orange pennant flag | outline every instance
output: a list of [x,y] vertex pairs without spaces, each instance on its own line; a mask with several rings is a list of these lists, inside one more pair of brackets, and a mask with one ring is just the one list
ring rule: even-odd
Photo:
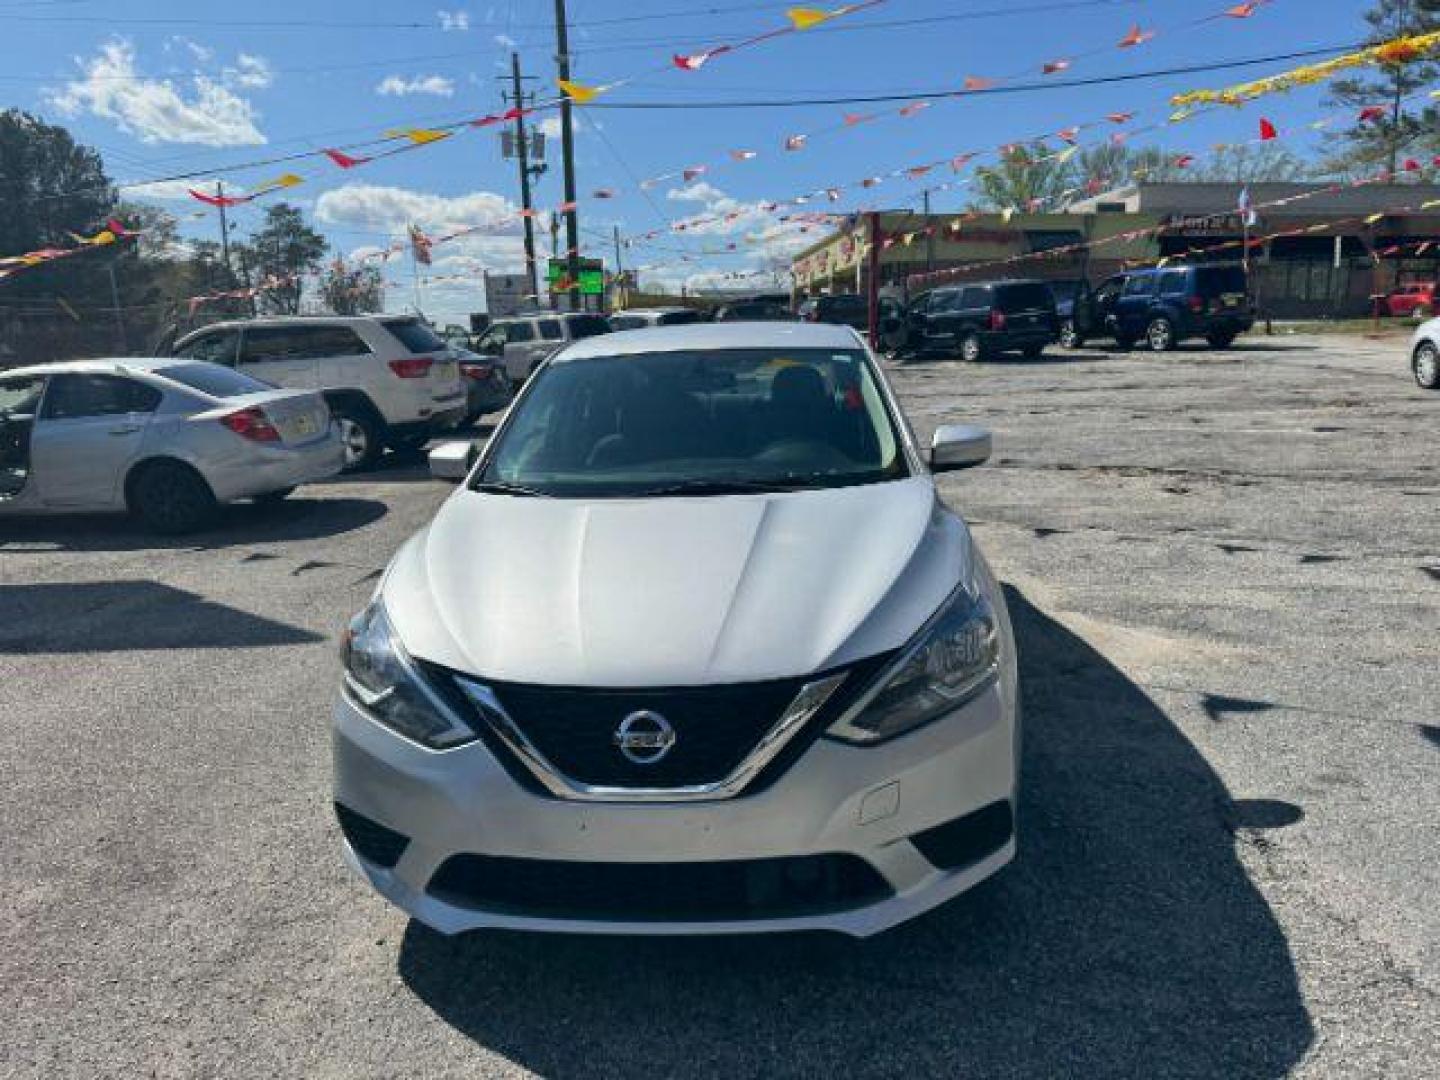
[[1247,18],[1253,15],[1260,4],[1260,0],[1247,0],[1249,1],[1230,8],[1223,13],[1230,18]]
[[786,14],[795,30],[802,31],[823,23],[833,17],[831,13],[817,8],[799,7],[787,9]]
[[964,80],[963,87],[965,91],[974,92],[989,89],[995,85],[995,80],[982,77],[970,76]]
[[1118,43],[1118,48],[1129,48],[1137,46],[1152,39],[1155,35],[1155,31],[1143,31],[1139,25],[1135,24],[1125,38]]
[[1113,123],[1125,125],[1133,119],[1135,114],[1132,112],[1115,112],[1107,115],[1106,119]]
[[1049,75],[1067,71],[1071,66],[1071,61],[1067,59],[1057,59],[1044,64],[1042,68],[1042,74]]
[[1275,125],[1268,118],[1261,118],[1259,122],[1260,138],[1263,141],[1275,140],[1278,136],[1278,131]]
[[901,117],[910,117],[915,115],[929,107],[930,103],[921,101],[909,104],[900,108],[898,112]]
[[573,103],[581,105],[586,104],[597,98],[604,88],[587,86],[563,79],[556,82],[560,89]]

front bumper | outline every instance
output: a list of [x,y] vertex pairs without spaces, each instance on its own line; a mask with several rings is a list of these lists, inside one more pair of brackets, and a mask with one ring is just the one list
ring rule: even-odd
[[[735,799],[697,803],[580,803],[537,795],[519,785],[481,742],[438,754],[410,743],[373,721],[342,696],[334,708],[335,800],[340,806],[404,837],[403,849],[390,868],[363,857],[347,841],[344,852],[350,865],[395,905],[443,934],[482,928],[621,934],[688,934],[828,930],[860,937],[875,934],[920,914],[983,881],[1013,859],[1016,845],[1008,824],[1015,797],[1018,741],[1014,708],[997,685],[943,720],[886,744],[861,748],[821,738],[770,787]],[[760,906],[741,917],[629,918],[622,912],[577,916],[507,905],[488,907],[434,894],[431,882],[452,857],[468,855],[579,864],[703,864],[834,856],[855,856],[883,880],[883,894],[852,906],[778,915]],[[942,870],[910,838],[960,818],[1004,805],[1006,831],[962,864]]]

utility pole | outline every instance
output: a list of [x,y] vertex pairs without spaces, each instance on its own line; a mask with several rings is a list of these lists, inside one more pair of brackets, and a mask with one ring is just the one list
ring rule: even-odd
[[223,262],[227,273],[231,273],[230,248],[223,182],[217,181],[216,186],[221,236]]
[[930,219],[931,213],[931,192],[928,188],[923,191],[923,211],[926,222],[927,252],[926,259],[926,265],[927,273],[935,270],[935,242],[933,224]]
[[621,241],[618,223],[613,228],[613,233],[615,264],[616,295],[623,307],[625,295],[623,276],[623,265],[621,253]]
[[526,274],[530,292],[538,299],[540,292],[536,271],[535,238],[532,214],[533,208],[530,178],[529,149],[524,114],[525,104],[519,54],[512,52],[512,100],[516,109],[515,128],[516,154],[519,166],[522,206],[524,210],[524,245]]
[[878,212],[869,212],[868,217],[869,248],[867,256],[868,270],[867,296],[869,341],[872,349],[879,350],[879,306],[881,235],[881,218]]
[[[566,275],[569,281],[570,310],[580,310],[581,298],[579,288],[579,241],[578,214],[575,208],[576,192],[574,161],[572,104],[568,96],[562,93],[560,105],[565,203],[571,207],[566,213],[567,271]],[[569,82],[571,75],[565,0],[555,0],[555,12],[559,79]]]

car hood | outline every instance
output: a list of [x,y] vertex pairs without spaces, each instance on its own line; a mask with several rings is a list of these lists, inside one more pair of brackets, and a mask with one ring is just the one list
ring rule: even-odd
[[433,522],[398,553],[379,590],[405,648],[418,657],[488,679],[551,685],[627,688],[697,685],[790,677],[826,670],[902,646],[971,571],[970,537],[962,521],[939,503],[929,478],[820,491],[699,498],[579,501],[458,492],[445,503]]

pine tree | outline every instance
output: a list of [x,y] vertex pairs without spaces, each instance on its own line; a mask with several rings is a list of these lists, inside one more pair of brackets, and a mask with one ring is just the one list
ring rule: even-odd
[[[1396,174],[1403,156],[1422,152],[1440,146],[1436,127],[1440,112],[1428,99],[1418,102],[1411,99],[1440,82],[1440,62],[1419,61],[1405,64],[1385,64],[1331,83],[1331,103],[1356,109],[1356,117],[1351,127],[1336,134],[1342,145],[1327,165],[1334,171],[1349,173],[1372,172],[1382,167]],[[1377,44],[1401,37],[1440,30],[1440,0],[1379,0],[1363,17],[1370,28],[1365,44]],[[1384,116],[1360,121],[1360,110],[1383,106]]]

